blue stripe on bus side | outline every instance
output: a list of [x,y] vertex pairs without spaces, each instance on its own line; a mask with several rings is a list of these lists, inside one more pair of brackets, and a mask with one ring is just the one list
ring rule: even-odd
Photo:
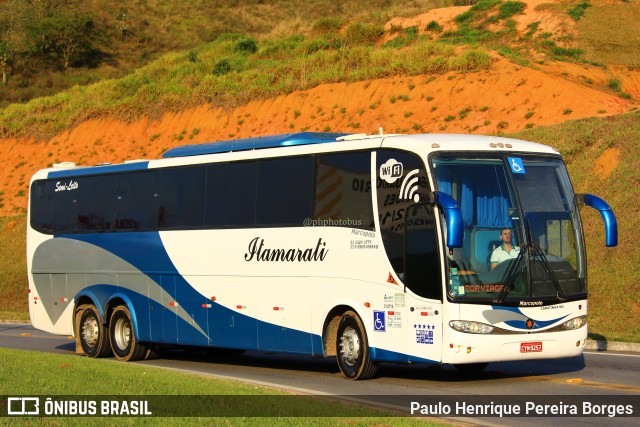
[[[535,330],[547,327],[566,319],[567,315],[548,320],[530,319],[528,315],[524,314],[519,307],[491,306],[497,312],[506,313],[504,312],[511,313],[512,319],[504,318],[499,319],[509,326],[515,328],[525,331]],[[529,320],[533,320],[533,326],[528,328],[527,324]]]
[[397,352],[380,348],[371,348],[371,359],[376,362],[406,363],[416,363],[437,364],[441,362],[409,355],[404,353]]
[[[163,304],[123,286],[100,284],[88,287],[84,292],[91,292],[101,300],[101,304],[119,294],[125,295],[133,304],[132,311],[144,306],[149,314],[137,313],[137,318],[134,324],[139,340],[192,345],[206,345],[235,348],[270,350],[314,354],[323,354],[322,338],[317,335],[261,321],[229,309],[219,304],[213,303],[196,291],[179,273],[169,257],[157,232],[138,232],[132,233],[77,234],[60,236],[55,236],[79,241],[102,248],[135,267],[160,286],[169,296],[173,296],[178,304],[193,321],[195,325],[190,324],[185,317],[169,311]],[[206,303],[212,304],[212,309],[205,309],[201,306]],[[205,332],[207,337],[197,330],[196,325]]]
[[[247,349],[248,350],[269,350],[285,352],[309,354],[322,354],[322,341],[320,336],[272,324],[243,315],[215,303],[207,311],[207,323],[198,325],[208,333],[210,340],[204,340],[201,334],[190,323],[179,317],[161,304],[139,293],[121,286],[99,284],[90,286],[78,294],[77,298],[84,296],[90,297],[101,311],[115,298],[121,298],[127,305],[131,313],[137,339],[143,342],[150,342],[162,344],[177,344]],[[228,327],[230,317],[236,318],[233,328]],[[200,305],[193,310],[203,310]],[[158,319],[154,313],[161,313]]]

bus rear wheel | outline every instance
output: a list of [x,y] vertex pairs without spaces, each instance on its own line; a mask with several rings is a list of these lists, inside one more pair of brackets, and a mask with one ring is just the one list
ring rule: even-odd
[[96,306],[90,304],[79,306],[77,312],[77,332],[82,349],[85,355],[95,358],[105,357],[109,354],[110,350],[108,332],[107,328],[103,323]]
[[351,311],[347,311],[341,317],[337,332],[336,349],[337,359],[340,370],[345,378],[353,380],[362,380],[370,378],[377,372],[377,365],[371,361],[371,356],[365,329],[359,316],[355,313]]
[[136,338],[130,313],[127,307],[123,306],[117,306],[114,310],[111,316],[109,326],[109,334],[111,343],[111,347],[116,358],[122,361],[133,361],[143,359],[148,353],[148,348],[144,345],[138,342]]

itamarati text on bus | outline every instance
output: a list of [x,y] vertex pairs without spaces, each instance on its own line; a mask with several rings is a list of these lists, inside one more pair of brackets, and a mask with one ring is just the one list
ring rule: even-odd
[[235,354],[255,350],[334,357],[347,379],[365,379],[373,376],[379,363],[450,363],[461,369],[481,370],[490,362],[569,357],[582,354],[587,336],[587,269],[579,206],[587,205],[600,211],[606,230],[606,246],[617,246],[617,227],[614,213],[603,200],[591,194],[575,194],[559,152],[551,147],[521,140],[469,135],[358,135],[306,132],[177,147],[166,152],[162,159],[83,167],[66,162],[38,172],[31,179],[27,239],[30,317],[35,328],[76,337],[77,350],[91,357],[113,356],[124,361],[147,358],[166,346],[198,346]]

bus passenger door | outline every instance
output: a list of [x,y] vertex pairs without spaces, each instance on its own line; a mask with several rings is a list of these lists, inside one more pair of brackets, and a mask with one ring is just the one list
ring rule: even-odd
[[427,361],[440,362],[442,359],[442,303],[438,301],[429,300],[421,298],[408,294],[408,299],[407,303],[408,309],[408,336],[409,360],[413,362],[423,362]]
[[383,149],[376,152],[377,176],[377,201],[379,228],[390,267],[401,282],[404,300],[400,301],[395,296],[394,307],[403,307],[407,314],[399,311],[400,315],[394,312],[393,317],[387,320],[393,325],[404,328],[406,345],[403,349],[410,361],[440,361],[442,333],[441,327],[442,311],[442,274],[439,237],[436,225],[434,207],[430,202],[431,188],[423,160],[417,154],[394,149]]
[[442,278],[440,258],[435,223],[434,208],[427,204],[418,204],[407,208],[405,218],[405,248],[404,283],[407,289],[406,296],[406,304],[408,315],[408,341],[410,360],[418,362],[427,360],[437,362],[441,362],[442,348]]

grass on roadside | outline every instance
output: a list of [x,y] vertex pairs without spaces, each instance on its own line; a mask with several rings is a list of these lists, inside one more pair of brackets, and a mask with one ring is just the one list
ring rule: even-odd
[[[96,418],[78,417],[26,418],[18,419],[0,418],[0,425],[16,425],[16,420],[21,425],[88,425],[96,426],[125,425],[149,425],[178,426],[204,425],[247,426],[266,424],[273,426],[377,426],[384,425],[424,427],[447,424],[430,422],[426,420],[399,416],[395,413],[358,405],[344,404],[322,398],[314,399],[304,398],[304,408],[291,406],[298,400],[281,398],[288,393],[234,381],[176,372],[168,372],[163,369],[137,364],[126,364],[108,359],[94,359],[78,356],[51,354],[0,348],[0,358],[3,362],[3,368],[0,372],[0,395],[17,396],[75,396],[79,398],[94,396],[139,396],[140,401],[153,395],[206,396],[247,396],[247,416],[206,418],[151,417],[123,418],[100,417]],[[286,416],[269,418],[253,416],[262,413],[273,413],[275,407],[283,414],[328,414],[328,405],[331,414],[339,414],[339,417]],[[248,396],[264,396],[264,399],[252,399]],[[190,408],[181,408],[182,414]]]

